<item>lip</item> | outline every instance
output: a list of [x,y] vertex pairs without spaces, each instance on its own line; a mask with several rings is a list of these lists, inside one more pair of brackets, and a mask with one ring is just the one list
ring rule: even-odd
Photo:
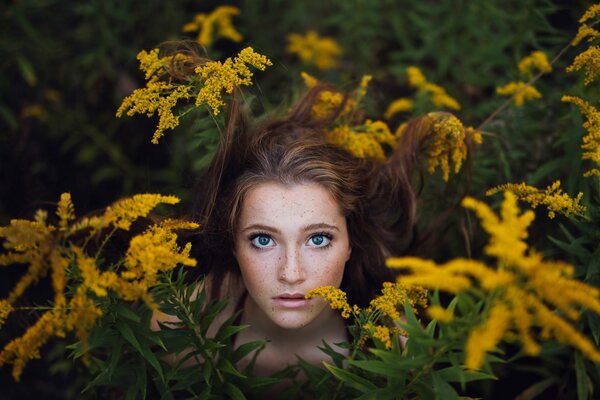
[[293,309],[302,308],[306,306],[310,303],[311,299],[307,299],[304,294],[300,293],[285,293],[280,295],[273,298],[274,303],[281,308],[289,309]]

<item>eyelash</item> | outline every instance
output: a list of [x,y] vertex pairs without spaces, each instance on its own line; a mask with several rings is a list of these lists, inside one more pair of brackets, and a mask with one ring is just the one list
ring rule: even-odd
[[[333,237],[334,236],[327,232],[316,232],[318,233],[311,234],[308,240],[310,240],[316,236],[321,236],[325,238],[329,241],[326,245],[318,247],[319,246],[314,246],[318,249],[325,249],[331,246]],[[257,238],[263,236],[269,237],[272,242],[273,239],[270,234],[265,232],[257,232],[250,235],[249,238],[250,244],[255,248],[261,250],[270,246],[261,247],[256,245],[252,242]]]

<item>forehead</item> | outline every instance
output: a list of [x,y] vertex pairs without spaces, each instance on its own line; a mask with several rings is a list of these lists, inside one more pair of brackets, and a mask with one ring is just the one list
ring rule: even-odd
[[264,182],[254,186],[244,195],[239,220],[240,225],[255,223],[269,223],[274,224],[288,222],[310,223],[314,222],[339,223],[340,218],[345,220],[341,207],[329,191],[319,184],[313,183],[284,185],[280,183],[270,182]]

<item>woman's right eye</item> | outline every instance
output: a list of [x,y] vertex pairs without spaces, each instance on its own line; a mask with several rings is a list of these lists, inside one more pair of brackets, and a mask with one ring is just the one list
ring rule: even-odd
[[258,248],[264,248],[271,247],[274,245],[273,240],[269,235],[261,234],[253,237],[251,240],[252,245]]

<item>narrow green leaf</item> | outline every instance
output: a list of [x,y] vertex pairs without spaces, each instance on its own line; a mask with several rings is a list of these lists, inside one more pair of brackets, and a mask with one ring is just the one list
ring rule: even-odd
[[118,303],[114,305],[114,309],[118,315],[125,318],[138,323],[142,321],[141,320],[140,316],[127,307],[122,304]]
[[577,396],[578,400],[587,400],[589,397],[588,378],[583,359],[580,353],[576,351],[575,356],[575,366],[577,389]]
[[236,368],[229,360],[224,358],[219,363],[218,368],[222,371],[228,374],[236,376],[242,378],[246,378],[246,376],[240,373]]
[[239,388],[228,382],[226,382],[224,388],[225,393],[229,396],[229,398],[236,400],[246,400],[246,398]]
[[431,371],[432,381],[433,379],[433,385],[434,391],[436,395],[436,399],[445,400],[458,400],[459,397],[454,388],[437,373],[437,371]]
[[328,363],[324,363],[324,366],[337,378],[351,387],[355,388],[363,393],[373,390],[377,388],[375,384],[366,379],[348,371],[344,369],[336,367]]

